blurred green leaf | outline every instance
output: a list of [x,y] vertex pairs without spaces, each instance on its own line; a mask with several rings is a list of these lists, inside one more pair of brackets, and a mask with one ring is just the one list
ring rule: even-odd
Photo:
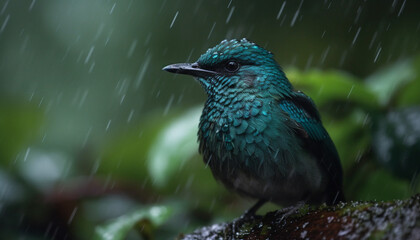
[[197,154],[198,145],[197,142],[197,134],[198,124],[202,109],[201,106],[190,110],[167,125],[159,134],[159,135],[152,145],[149,154],[148,162],[147,163],[149,172],[154,182],[159,186],[164,186],[177,170],[182,167],[186,160]]
[[98,174],[107,175],[112,174],[113,177],[136,182],[143,182],[147,180],[149,176],[147,168],[146,169],[149,149],[163,127],[171,121],[173,117],[162,118],[160,113],[156,114],[151,114],[138,125],[130,128],[126,131],[121,131],[119,136],[113,136],[104,148],[101,159],[99,163]]
[[416,75],[413,67],[412,60],[404,60],[384,69],[373,74],[366,79],[366,85],[374,92],[382,106],[386,106],[398,91],[405,85],[414,79]]
[[344,72],[332,70],[328,71],[312,70],[306,72],[302,72],[293,68],[287,70],[288,77],[297,89],[301,90],[311,97],[319,107],[332,101],[343,101],[350,102],[373,108],[378,106],[378,102],[376,97],[373,92],[368,89],[360,80]]
[[404,86],[402,88],[399,92],[399,95],[397,99],[395,99],[396,103],[396,105],[400,107],[403,106],[409,106],[418,105],[420,102],[420,96],[419,92],[420,88],[420,55],[418,55],[413,61],[412,70],[413,68],[414,73],[414,77],[412,81],[408,83]]
[[158,227],[171,217],[173,212],[169,207],[165,206],[153,206],[147,209],[141,209],[115,219],[106,224],[101,226],[97,226],[95,230],[95,239],[100,240],[120,240],[125,239],[129,231],[136,227],[140,232],[145,231],[144,234],[150,234],[151,229]]
[[410,183],[407,181],[399,179],[394,176],[388,171],[382,168],[378,168],[377,166],[372,166],[372,164],[366,164],[368,165],[362,168],[358,168],[357,175],[352,179],[353,190],[352,195],[353,199],[362,200],[381,200],[385,201],[388,200],[408,198],[410,195]]
[[0,139],[0,163],[7,165],[10,161],[14,161],[18,152],[21,151],[25,144],[29,144],[30,140],[34,139],[40,128],[43,120],[41,111],[37,108],[29,104],[3,104],[8,101],[1,101],[0,108],[0,136],[2,136]]
[[[344,171],[348,170],[352,166],[358,161],[359,161],[362,155],[370,148],[371,140],[371,136],[370,127],[368,124],[368,116],[360,110],[352,112],[350,116],[346,118],[342,119],[338,121],[324,121],[324,124],[332,139],[335,144],[340,156],[342,166]],[[353,144],[348,144],[351,142]]]

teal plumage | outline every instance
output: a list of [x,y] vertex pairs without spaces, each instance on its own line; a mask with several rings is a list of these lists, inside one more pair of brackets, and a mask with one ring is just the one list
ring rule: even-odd
[[334,145],[323,125],[315,105],[310,98],[303,93],[295,90],[269,51],[245,39],[225,41],[204,53],[194,64],[175,64],[164,67],[166,71],[194,76],[203,87],[208,96],[200,120],[198,136],[200,144],[199,149],[205,162],[211,169],[214,176],[230,189],[244,195],[260,199],[260,203],[266,200],[287,206],[300,201],[317,204],[324,202],[331,204],[344,199],[342,192],[342,171],[338,155]]

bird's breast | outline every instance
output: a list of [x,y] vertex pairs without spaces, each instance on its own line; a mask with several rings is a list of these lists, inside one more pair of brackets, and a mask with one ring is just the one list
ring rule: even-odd
[[[229,98],[217,98],[212,101],[207,101],[200,120],[199,133],[200,151],[203,155],[205,162],[211,167],[213,171],[226,171],[229,167],[230,174],[239,168],[246,168],[256,170],[264,167],[266,161],[271,161],[275,153],[276,149],[272,146],[271,142],[276,136],[271,134],[273,126],[273,113],[270,101],[250,95],[241,95]],[[268,171],[263,171],[268,174]]]
[[318,178],[321,174],[315,160],[306,154],[299,139],[294,135],[292,123],[274,103],[264,99],[242,97],[240,102],[231,98],[229,106],[223,105],[227,100],[220,102],[207,102],[200,120],[199,133],[200,151],[206,164],[211,168],[213,175],[228,187],[244,194],[255,197],[273,196],[280,202],[286,202],[281,196],[289,195],[289,199],[300,198],[307,192],[322,188],[323,179]]

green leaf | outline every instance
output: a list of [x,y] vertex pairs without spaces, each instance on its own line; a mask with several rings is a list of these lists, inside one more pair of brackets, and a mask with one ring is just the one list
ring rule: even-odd
[[376,97],[373,92],[368,89],[360,80],[344,72],[334,70],[324,71],[315,69],[306,72],[302,72],[296,69],[288,69],[287,73],[289,78],[296,88],[303,91],[313,99],[319,107],[332,101],[343,101],[350,102],[369,107],[374,108],[378,106],[378,102]]
[[95,239],[100,240],[120,240],[125,239],[129,231],[133,229],[137,224],[140,231],[146,231],[150,229],[159,226],[165,222],[168,218],[172,216],[172,209],[165,206],[153,206],[147,209],[141,209],[120,217],[105,224],[101,226],[97,226],[95,229]]
[[151,147],[147,163],[149,172],[154,182],[158,186],[164,186],[171,177],[182,167],[186,160],[190,159],[197,154],[198,145],[197,142],[197,134],[199,118],[200,116],[202,107],[201,106],[192,109],[170,123],[161,131]]
[[2,136],[0,139],[0,164],[9,166],[10,162],[15,160],[15,156],[19,151],[33,140],[34,140],[38,133],[43,121],[43,116],[41,111],[36,107],[29,104],[5,104],[9,101],[0,98],[0,136]]
[[387,171],[385,169],[376,167],[377,168],[373,168],[359,169],[359,181],[357,181],[357,176],[353,181],[357,187],[357,192],[352,196],[358,200],[381,200],[385,201],[389,200],[398,199],[408,198],[410,195],[410,182],[402,180],[397,178]]
[[419,56],[413,60],[413,63],[412,68],[415,72],[415,75],[413,80],[404,86],[399,92],[398,96],[396,100],[396,105],[401,107],[402,106],[411,106],[418,105],[420,102],[420,96],[419,92],[420,86],[420,54]]
[[162,118],[160,113],[156,114],[150,114],[147,118],[140,122],[137,126],[133,126],[124,131],[120,131],[118,136],[113,136],[109,138],[109,141],[103,149],[102,157],[98,163],[98,174],[106,176],[112,174],[113,178],[137,182],[142,182],[147,185],[146,183],[149,178],[149,174],[146,167],[149,149],[150,149],[152,144],[164,126],[165,126],[170,122],[173,117]]
[[344,171],[346,171],[356,164],[362,155],[370,148],[371,144],[371,134],[370,129],[367,125],[367,115],[360,111],[355,110],[349,117],[338,120],[324,121],[325,126],[335,144],[340,156],[342,166]]
[[413,67],[412,60],[404,60],[393,65],[389,67],[377,72],[370,76],[366,80],[366,84],[375,94],[378,98],[381,105],[386,107],[390,102],[390,100],[394,98],[396,93],[404,86],[415,78],[416,75]]

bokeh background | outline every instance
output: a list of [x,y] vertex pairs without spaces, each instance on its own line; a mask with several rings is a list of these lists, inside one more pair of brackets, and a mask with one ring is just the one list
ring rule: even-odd
[[[178,76],[161,71],[162,67],[170,63],[195,61],[206,49],[225,39],[245,37],[272,51],[294,85],[313,98],[320,110],[325,125],[337,146],[345,173],[344,190],[349,200],[380,200],[403,199],[420,192],[418,173],[420,166],[420,2],[407,0],[371,1],[326,0],[318,1],[253,1],[225,0],[208,1],[166,0],[77,0],[23,1],[0,0],[0,239],[167,239],[210,223],[232,220],[253,204],[253,200],[240,198],[215,181],[197,153],[196,133],[199,115],[206,97],[200,86],[187,76]],[[265,211],[279,207],[267,205]]]

